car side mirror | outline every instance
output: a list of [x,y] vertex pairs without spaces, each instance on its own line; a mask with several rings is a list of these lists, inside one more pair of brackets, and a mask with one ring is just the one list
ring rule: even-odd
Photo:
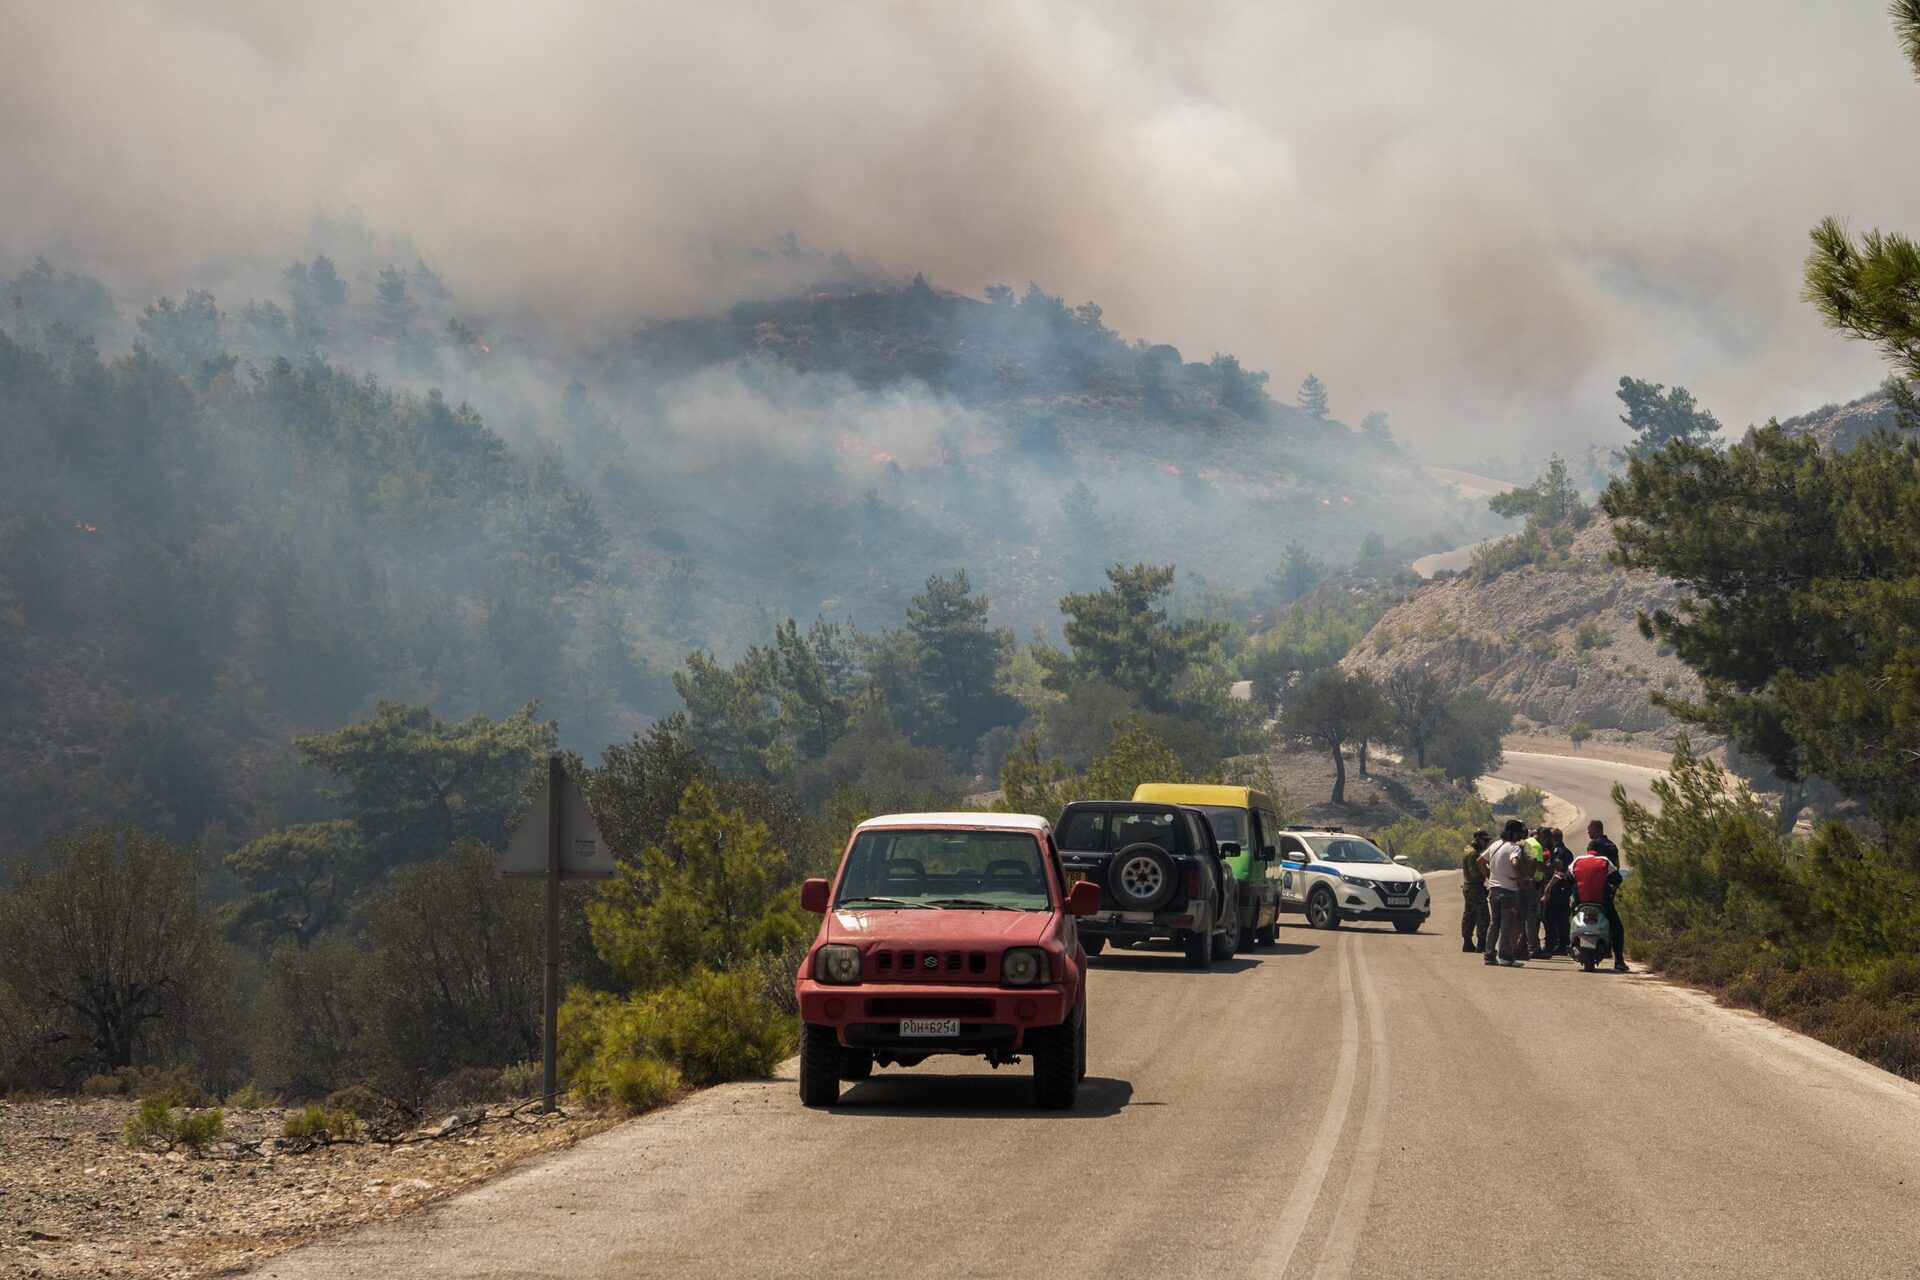
[[1262,848],[1257,855],[1258,860],[1264,862],[1271,862],[1277,860],[1278,854],[1274,846],[1269,845]]
[[1101,890],[1099,885],[1090,881],[1082,881],[1075,884],[1069,892],[1066,901],[1066,911],[1068,915],[1080,917],[1091,916],[1100,909]]
[[800,904],[802,909],[810,913],[824,914],[829,906],[830,885],[827,880],[820,878],[810,878],[803,881],[800,891]]
[[1222,841],[1218,843],[1219,856],[1224,859],[1230,859],[1240,856],[1243,847],[1236,841]]
[[1405,855],[1394,855],[1393,860],[1396,864],[1405,865],[1410,865],[1410,858]]

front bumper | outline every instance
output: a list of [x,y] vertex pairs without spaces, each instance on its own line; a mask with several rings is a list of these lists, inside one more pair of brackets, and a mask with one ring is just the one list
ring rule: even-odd
[[[1074,1003],[1073,989],[1057,984],[1018,989],[987,985],[892,983],[825,984],[804,976],[795,986],[803,1022],[835,1028],[841,1045],[869,1049],[898,1049],[921,1053],[974,1053],[997,1049],[1018,1049],[1030,1028],[1058,1026],[1068,1020]],[[955,1037],[904,1037],[899,1034],[902,1019],[957,1019],[960,1033]]]
[[1426,920],[1431,914],[1430,894],[1423,881],[1421,888],[1409,897],[1405,905],[1398,905],[1377,889],[1341,882],[1335,890],[1341,918],[1347,921],[1393,921]]

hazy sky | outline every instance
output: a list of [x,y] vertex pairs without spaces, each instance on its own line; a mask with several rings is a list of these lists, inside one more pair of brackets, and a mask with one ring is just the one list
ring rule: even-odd
[[1310,370],[1328,382],[1339,417],[1381,407],[1436,457],[1617,439],[1611,386],[1623,372],[1688,385],[1730,425],[1862,393],[1882,376],[1873,352],[1827,333],[1797,296],[1808,228],[1823,214],[1920,232],[1920,93],[1894,46],[1881,0],[1275,0],[1128,4],[495,2],[252,4],[149,0],[0,0],[0,268],[39,252],[97,270],[133,293],[178,287],[209,260],[281,255],[317,212],[357,209],[375,228],[409,232],[463,294],[533,304],[563,324],[593,325],[723,304],[710,251],[770,243],[782,233],[969,293],[998,280],[1100,302],[1122,334],[1176,343],[1191,359],[1228,349],[1271,373],[1282,396]]

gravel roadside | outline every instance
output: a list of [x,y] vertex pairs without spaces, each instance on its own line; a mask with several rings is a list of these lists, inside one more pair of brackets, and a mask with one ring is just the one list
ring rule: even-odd
[[428,1137],[437,1124],[410,1140],[394,1144],[360,1141],[301,1151],[277,1138],[288,1112],[275,1108],[225,1110],[226,1138],[199,1155],[129,1151],[121,1131],[138,1104],[129,1099],[47,1099],[0,1102],[0,1277],[67,1278],[108,1276],[133,1280],[212,1275],[278,1253],[328,1232],[397,1216],[499,1173],[527,1157],[564,1148],[617,1122],[615,1117],[583,1111],[544,1117],[499,1106],[462,1114],[467,1123],[440,1138]]

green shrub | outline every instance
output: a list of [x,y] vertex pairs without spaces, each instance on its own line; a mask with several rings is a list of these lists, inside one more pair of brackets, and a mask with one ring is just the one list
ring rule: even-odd
[[1611,643],[1611,637],[1596,621],[1590,620],[1580,624],[1575,633],[1575,645],[1578,650],[1583,651],[1608,647]]
[[728,1080],[770,1075],[775,1065],[792,1051],[797,1025],[766,991],[763,977],[753,969],[723,973],[700,969],[675,986],[625,999],[602,993],[574,991],[561,1009],[561,1068],[573,1088],[586,1096],[614,1097],[616,1085],[634,1090],[634,1063],[651,1057],[672,1066],[683,1082],[696,1087]]
[[307,1107],[286,1119],[282,1128],[282,1137],[294,1139],[303,1139],[318,1143],[349,1141],[358,1136],[360,1128],[358,1119],[351,1113],[316,1105]]
[[225,1107],[235,1109],[261,1109],[279,1106],[279,1099],[271,1095],[254,1083],[249,1082],[229,1093],[224,1100]]
[[87,1077],[83,1082],[80,1090],[83,1096],[95,1098],[124,1096],[126,1092],[125,1082],[116,1074],[95,1074]]
[[1380,832],[1380,843],[1396,856],[1407,856],[1415,869],[1428,871],[1457,868],[1470,842],[1472,832],[1478,829],[1492,830],[1495,825],[1492,806],[1478,795],[1466,794],[1454,802],[1438,806],[1428,820],[1405,818]]
[[224,1134],[224,1113],[219,1109],[192,1111],[177,1110],[163,1094],[144,1099],[124,1127],[123,1138],[128,1147],[136,1149],[161,1149],[169,1151],[183,1147],[197,1152]]
[[605,1095],[614,1104],[629,1112],[639,1112],[653,1109],[672,1101],[685,1088],[681,1073],[671,1064],[649,1053],[615,1061],[607,1071],[603,1087]]
[[1568,738],[1576,745],[1582,744],[1593,736],[1593,729],[1583,721],[1576,721],[1568,728]]
[[1530,829],[1545,821],[1544,793],[1531,786],[1521,786],[1506,793],[1494,807],[1501,811],[1509,813],[1525,823]]
[[534,1096],[541,1087],[541,1064],[536,1061],[525,1061],[509,1065],[500,1071],[499,1085],[502,1096],[507,1099],[522,1099]]

